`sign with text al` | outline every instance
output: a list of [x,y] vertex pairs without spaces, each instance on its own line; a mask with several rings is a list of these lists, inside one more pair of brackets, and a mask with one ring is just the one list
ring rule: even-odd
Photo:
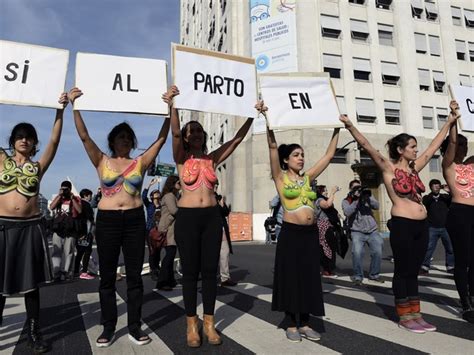
[[76,78],[75,86],[82,90],[84,95],[74,102],[74,110],[81,110],[138,113],[164,115],[169,115],[168,105],[161,100],[161,95],[167,91],[167,67],[166,62],[162,60],[126,57],[84,53],[78,53],[76,59]]
[[461,127],[463,131],[469,131],[474,132],[474,87],[455,85],[450,85],[451,93],[453,97],[458,102],[460,109],[461,116],[460,118],[461,122]]
[[1,70],[0,87],[0,103],[55,108],[63,108],[58,102],[59,97],[64,90],[69,56],[69,51],[65,50],[0,40],[0,66]]
[[254,59],[194,48],[173,44],[173,72],[174,82],[181,92],[175,99],[175,108],[248,117],[255,117],[257,112],[254,108],[257,98],[255,63]]
[[329,78],[323,74],[311,73],[293,73],[281,74],[262,74],[259,79],[262,98],[268,108],[267,116],[270,129],[299,129],[309,127],[341,127],[343,126],[339,119],[339,111]]

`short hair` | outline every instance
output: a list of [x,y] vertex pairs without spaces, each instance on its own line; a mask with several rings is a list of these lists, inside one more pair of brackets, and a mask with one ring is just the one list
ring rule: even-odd
[[436,179],[431,179],[429,183],[429,184],[430,189],[432,186],[437,184],[440,185],[441,185],[441,184],[440,180]]
[[81,190],[79,194],[81,198],[85,198],[86,196],[93,195],[93,192],[90,190],[86,188],[85,188]]
[[361,184],[361,181],[357,179],[353,179],[355,180],[350,181],[349,185],[349,189],[350,189],[354,186],[353,185],[357,183],[357,184]]
[[70,181],[66,180],[62,182],[60,186],[62,187],[66,187],[67,188],[72,189],[72,183]]
[[115,155],[115,150],[113,144],[114,139],[123,131],[130,135],[131,138],[133,143],[132,144],[132,149],[136,149],[137,145],[137,139],[134,131],[131,127],[127,122],[123,122],[112,128],[112,129],[109,133],[107,138],[108,142],[108,147],[111,153]]
[[[449,143],[449,134],[444,140],[440,147],[440,152],[442,156],[444,156],[447,150]],[[461,142],[465,144],[467,144],[467,139],[464,135],[460,134],[458,134],[457,137],[457,144],[460,144]]]
[[326,188],[326,185],[317,185],[316,187],[316,191],[315,191],[318,197],[322,196]]
[[33,149],[30,156],[34,156],[37,152],[38,138],[36,130],[32,124],[25,122],[21,122],[14,126],[11,133],[8,143],[9,143],[9,148],[13,150],[14,149],[16,137],[19,131],[24,131],[26,134],[26,138],[28,139],[32,139],[33,141]]

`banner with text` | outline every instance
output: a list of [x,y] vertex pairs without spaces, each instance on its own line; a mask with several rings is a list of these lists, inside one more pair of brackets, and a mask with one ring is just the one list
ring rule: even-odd
[[291,73],[287,74],[266,74],[260,76],[260,87],[262,98],[268,108],[267,116],[270,129],[299,129],[307,127],[342,127],[343,125],[339,120],[339,111],[329,78],[318,74],[306,73]]
[[458,103],[460,108],[461,118],[461,127],[463,131],[469,131],[474,132],[474,87],[454,85],[450,85],[451,91],[454,98]]
[[173,45],[173,68],[174,84],[180,89],[180,94],[175,99],[174,103],[176,108],[249,117],[255,117],[257,112],[254,108],[257,98],[255,62],[252,58],[242,57],[178,45]]
[[2,74],[0,88],[0,103],[55,108],[63,108],[58,102],[59,97],[64,90],[70,51],[66,50],[0,40],[0,68],[2,68]]
[[126,57],[86,53],[77,53],[76,62],[76,77],[75,86],[82,90],[84,95],[75,101],[74,110],[81,110],[136,113],[163,115],[169,115],[168,105],[160,98],[167,90],[167,66],[166,61],[153,59]]

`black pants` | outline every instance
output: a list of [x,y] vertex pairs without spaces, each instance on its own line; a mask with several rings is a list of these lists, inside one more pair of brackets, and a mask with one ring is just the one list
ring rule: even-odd
[[117,319],[116,290],[115,286],[118,261],[121,249],[123,252],[126,271],[128,324],[129,332],[141,326],[141,311],[143,300],[143,285],[141,274],[144,257],[145,235],[146,228],[144,212],[142,207],[128,210],[99,210],[97,215],[96,232],[97,249],[99,258],[100,282],[99,291],[101,307],[101,324],[108,329],[115,329]]
[[469,295],[474,297],[474,206],[467,205],[456,203],[452,203],[450,207],[448,215],[447,228],[453,247],[455,262],[454,277],[459,296],[463,298]]
[[332,273],[336,268],[336,260],[337,242],[333,227],[330,227],[326,232],[325,237],[328,244],[332,252],[332,256],[333,257],[329,258],[324,254],[324,251],[322,247],[320,249],[321,265],[324,271],[326,271]]
[[[40,294],[38,288],[34,290],[26,293],[24,295],[25,306],[27,315],[27,319],[34,319],[39,320],[40,300]],[[0,326],[2,323],[3,317],[3,313],[6,301],[6,297],[0,294]]]
[[197,281],[200,272],[202,277],[202,290],[204,314],[210,315],[214,314],[217,286],[216,280],[218,268],[220,251],[222,239],[222,220],[218,206],[203,208],[184,208],[180,207],[176,215],[175,228],[175,238],[179,251],[181,262],[183,276],[182,280],[183,288],[183,293],[186,315],[190,317],[196,315],[197,295]]
[[148,259],[149,263],[150,270],[152,274],[158,274],[158,273],[160,269],[160,262],[161,248],[157,248],[154,252],[155,253],[151,253],[152,248],[151,247],[149,235],[150,230],[146,230],[146,239],[148,247],[149,255]]
[[78,246],[76,247],[77,251],[77,252],[75,260],[74,271],[75,274],[79,273],[80,265],[82,260],[82,265],[81,272],[83,273],[87,273],[88,271],[88,266],[91,254],[92,254],[92,245],[89,247],[84,247]]
[[162,261],[156,286],[158,288],[165,286],[175,287],[176,283],[174,275],[174,259],[176,255],[177,246],[165,246],[165,256]]
[[404,299],[408,297],[418,297],[418,274],[427,250],[429,235],[428,225],[426,220],[414,220],[397,216],[391,218],[390,237],[390,242],[394,259],[394,265],[393,290],[395,299]]

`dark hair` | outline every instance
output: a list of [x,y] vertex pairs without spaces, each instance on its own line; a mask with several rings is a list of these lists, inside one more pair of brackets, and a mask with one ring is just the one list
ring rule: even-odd
[[432,187],[432,186],[437,184],[440,185],[441,185],[441,184],[440,180],[436,179],[432,179],[431,181],[430,179],[429,186],[431,189]]
[[361,181],[357,179],[353,179],[355,180],[350,181],[349,185],[349,189],[352,189],[352,186],[357,183],[357,184],[361,184]]
[[133,142],[132,147],[134,150],[137,146],[137,139],[135,133],[131,127],[127,122],[123,122],[113,127],[113,128],[109,133],[107,138],[108,142],[108,147],[112,154],[115,154],[115,150],[113,146],[113,142],[116,137],[122,132],[124,131],[128,134],[129,134]]
[[24,131],[26,134],[26,138],[28,139],[32,139],[33,141],[33,148],[31,153],[31,157],[35,155],[37,151],[38,138],[36,130],[32,124],[24,122],[23,122],[14,126],[11,133],[8,143],[9,143],[9,146],[13,151],[14,147],[17,134],[18,135],[19,131]]
[[324,190],[326,189],[326,185],[317,185],[316,187],[316,191],[315,191],[318,197],[323,197]]
[[386,144],[387,148],[388,148],[389,156],[392,160],[398,160],[401,156],[399,152],[398,153],[398,148],[402,148],[403,149],[407,146],[410,139],[414,139],[417,142],[416,138],[414,136],[404,133],[402,133],[388,140]]
[[67,188],[72,189],[72,183],[70,181],[66,180],[67,181],[63,181],[60,186],[62,187],[66,187]]
[[[444,140],[440,147],[440,151],[442,156],[444,156],[447,150],[449,143],[449,134]],[[457,142],[458,144],[462,142],[461,141],[466,144],[467,144],[467,139],[464,135],[460,134],[458,134],[457,137]]]
[[182,127],[181,131],[181,135],[183,146],[185,151],[189,151],[189,143],[186,142],[184,138],[186,137],[187,132],[188,128],[191,124],[195,124],[199,125],[202,129],[204,137],[204,141],[202,146],[201,149],[204,154],[207,154],[208,149],[207,148],[207,143],[208,135],[201,124],[198,121],[192,120],[190,121],[189,121]]
[[162,190],[162,196],[170,192],[175,193],[177,193],[178,192],[176,188],[175,187],[176,182],[180,181],[179,180],[179,177],[175,175],[172,175],[167,178],[167,179]]
[[294,150],[299,149],[303,150],[303,149],[299,144],[293,143],[288,145],[284,144],[281,144],[278,148],[279,160],[281,169],[286,170],[288,169],[288,164],[284,162],[285,159],[289,159],[289,157]]
[[86,198],[84,197],[91,195],[89,196],[93,195],[93,192],[90,190],[86,188],[85,188],[81,190],[79,194],[81,198]]

